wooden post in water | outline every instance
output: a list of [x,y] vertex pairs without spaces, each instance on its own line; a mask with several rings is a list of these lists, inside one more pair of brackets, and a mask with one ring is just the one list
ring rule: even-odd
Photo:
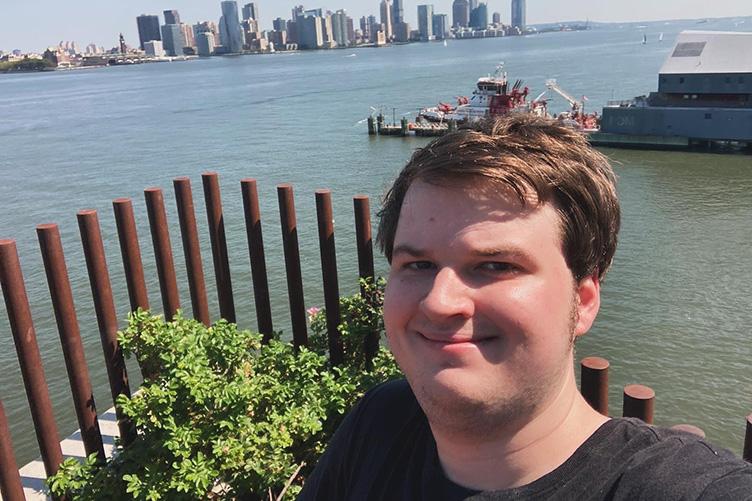
[[290,184],[282,184],[277,187],[281,221],[288,290],[290,304],[293,335],[293,342],[296,347],[307,346],[308,342],[305,307],[300,259],[293,189]]
[[325,308],[327,324],[328,344],[331,364],[336,367],[344,362],[344,354],[342,341],[338,327],[341,321],[339,302],[339,293],[334,230],[334,222],[330,190],[317,190],[315,194],[317,213],[319,239],[325,301]]
[[210,236],[219,303],[221,317],[232,323],[236,323],[236,318],[228,253],[226,240],[225,229],[218,176],[217,172],[206,172],[202,177]]
[[0,399],[0,494],[5,501],[25,501],[22,483],[12,446],[9,428],[2,401]]
[[139,308],[146,310],[150,309],[149,301],[144,274],[140,248],[133,210],[132,201],[128,198],[118,198],[113,201],[113,206],[120,245],[130,303],[131,311],[135,311]]
[[200,246],[190,179],[186,177],[180,177],[173,180],[185,259],[193,313],[193,317],[208,327],[211,323]]
[[14,341],[39,446],[47,475],[50,476],[56,473],[63,458],[59,438],[39,350],[22,272],[14,240],[0,240],[0,281]]
[[624,388],[623,410],[623,416],[639,418],[648,424],[653,424],[654,410],[655,392],[650,388],[646,386],[634,384],[635,385],[629,385]]
[[605,359],[598,357],[586,357],[581,362],[581,392],[586,401],[597,411],[603,415],[608,416],[608,376],[609,362]]
[[153,187],[145,190],[145,195],[147,210],[155,256],[165,319],[170,322],[180,306],[173,256],[164,204],[163,191],[159,188]]
[[246,229],[250,258],[254,297],[259,332],[264,335],[264,342],[269,342],[273,334],[273,328],[267,272],[265,259],[257,184],[255,179],[242,179],[241,186],[244,208]]
[[[122,351],[117,338],[118,326],[117,317],[111,285],[98,218],[96,210],[81,210],[77,215],[94,303],[101,340],[110,386],[113,403],[117,401],[119,395],[131,395],[126,367]],[[136,439],[135,427],[122,413],[117,405],[116,410],[121,438],[126,447]]]
[[76,413],[87,456],[96,453],[100,462],[104,463],[106,459],[98,421],[96,408],[77,318],[60,236],[57,224],[38,225],[37,231],[45,269],[65,361]]

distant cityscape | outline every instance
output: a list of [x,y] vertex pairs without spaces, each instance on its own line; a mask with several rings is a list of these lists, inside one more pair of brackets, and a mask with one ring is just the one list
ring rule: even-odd
[[531,31],[526,25],[526,0],[511,0],[511,24],[502,24],[500,12],[489,13],[487,3],[476,0],[453,0],[450,24],[448,14],[436,13],[432,4],[417,5],[418,26],[413,28],[404,19],[404,0],[381,0],[378,15],[362,16],[356,25],[345,9],[326,11],[320,8],[308,9],[301,5],[293,7],[290,19],[277,18],[272,20],[272,30],[261,30],[261,18],[257,2],[248,3],[239,8],[237,1],[221,1],[218,22],[210,20],[190,24],[182,21],[178,10],[163,10],[163,24],[156,14],[142,14],[135,19],[139,35],[138,45],[131,46],[122,34],[113,36],[119,43],[110,49],[92,43],[82,48],[74,41],[62,41],[56,46],[51,46],[43,54],[27,53],[17,50],[5,54],[0,51],[0,64],[8,65],[16,62],[43,61],[45,69],[111,65],[166,61],[222,55],[268,53],[289,51],[330,49],[369,46],[376,47],[394,44],[452,39],[467,39],[523,35]]

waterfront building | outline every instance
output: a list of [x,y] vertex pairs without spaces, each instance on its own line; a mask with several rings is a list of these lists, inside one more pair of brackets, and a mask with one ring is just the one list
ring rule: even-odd
[[417,9],[418,13],[418,25],[421,41],[428,41],[434,39],[433,32],[433,4],[425,4],[423,5],[418,5]]
[[492,16],[492,23],[497,26],[502,24],[501,19],[501,14],[498,12],[494,12]]
[[338,46],[348,46],[350,43],[347,22],[348,17],[345,10],[341,9],[331,15],[331,20],[334,40]]
[[146,55],[154,57],[164,57],[165,53],[162,41],[158,40],[152,40],[144,43],[144,50]]
[[526,25],[526,0],[512,0],[511,7],[511,27],[518,29],[520,33],[524,32]]
[[331,48],[335,46],[336,42],[334,41],[332,21],[330,12],[326,12],[328,13],[321,18],[322,30],[323,47],[327,48]]
[[183,33],[183,37],[186,48],[187,47],[195,48],[196,44],[195,43],[195,38],[194,33],[192,27],[186,24],[182,23],[180,25]]
[[242,9],[242,15],[244,20],[252,19],[257,21],[259,20],[258,13],[258,8],[256,3],[252,2],[244,5]]
[[193,26],[193,32],[196,45],[198,45],[198,40],[201,33],[212,33],[213,37],[213,42],[215,46],[220,39],[219,36],[219,31],[217,23],[210,21],[203,21],[205,22],[198,23]]
[[404,0],[394,0],[392,3],[392,20],[393,30],[396,30],[396,25],[404,21]]
[[242,51],[243,45],[243,31],[239,19],[237,2],[233,0],[221,1],[221,8],[222,14],[219,27],[221,43],[227,53],[238,53]]
[[391,40],[393,34],[392,21],[392,7],[391,0],[382,0],[380,6],[380,13],[381,23],[384,27],[385,36],[387,40]]
[[323,31],[322,18],[318,16],[306,16],[299,17],[297,21],[298,29],[298,44],[300,48],[307,49],[317,49],[323,47]]
[[471,10],[470,15],[469,26],[478,30],[485,30],[488,26],[488,11],[486,3],[481,3]]
[[368,32],[369,34],[368,39],[372,42],[377,42],[377,34],[381,29],[380,23],[377,23],[376,17],[372,15],[367,17]]
[[214,34],[210,31],[206,31],[198,34],[196,38],[197,50],[199,56],[204,57],[208,57],[214,54],[215,50],[215,38]]
[[411,35],[410,25],[406,22],[402,22],[397,24],[394,29],[395,41],[404,43],[410,41],[410,33]]
[[276,31],[286,31],[287,27],[287,25],[286,20],[280,17],[279,17],[273,20],[273,29]]
[[287,30],[273,30],[270,35],[270,40],[274,45],[275,48],[282,49],[288,44],[287,34]]
[[434,14],[432,20],[432,30],[433,34],[436,39],[445,39],[448,33],[448,16],[445,14]]
[[452,22],[452,26],[455,28],[463,28],[468,27],[469,23],[469,0],[454,0],[452,10],[453,19]]
[[346,16],[347,36],[348,40],[352,43],[356,40],[356,33],[354,27],[354,22],[352,18],[348,16],[347,18]]
[[156,15],[149,15],[143,14],[137,17],[137,25],[139,36],[140,47],[143,51],[145,48],[145,43],[152,40],[156,40],[161,41],[160,24],[159,17]]
[[363,16],[359,20],[361,34],[364,40],[371,40],[371,25],[369,22],[367,17]]
[[165,10],[163,12],[165,20],[166,25],[174,24],[176,25],[180,24],[180,18],[179,14],[177,10]]
[[183,49],[185,45],[184,37],[181,25],[175,24],[162,25],[161,29],[163,48],[167,55],[175,57],[175,56],[183,56]]

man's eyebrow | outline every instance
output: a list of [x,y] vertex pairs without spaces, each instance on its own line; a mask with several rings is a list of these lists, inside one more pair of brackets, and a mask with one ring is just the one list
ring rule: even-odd
[[519,249],[515,248],[485,248],[472,251],[472,254],[481,257],[504,257],[521,258],[525,258],[529,255],[527,253]]
[[423,256],[427,253],[425,251],[407,244],[399,244],[394,247],[392,251],[392,255],[406,254],[414,257]]

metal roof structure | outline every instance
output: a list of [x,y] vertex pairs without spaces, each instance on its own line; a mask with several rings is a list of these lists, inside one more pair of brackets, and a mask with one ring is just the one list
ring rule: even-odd
[[752,73],[752,32],[683,31],[678,36],[676,44],[661,68],[660,74],[711,74],[734,73]]

